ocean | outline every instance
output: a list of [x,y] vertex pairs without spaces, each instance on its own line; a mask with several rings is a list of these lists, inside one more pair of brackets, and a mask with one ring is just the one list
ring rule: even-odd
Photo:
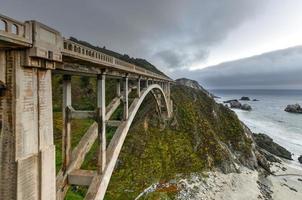
[[293,164],[299,166],[297,159],[302,153],[302,114],[298,114],[288,113],[284,111],[285,107],[289,104],[299,103],[302,107],[302,90],[249,90],[211,90],[211,92],[217,96],[222,97],[215,100],[220,103],[226,100],[235,99],[239,99],[243,96],[248,96],[251,100],[256,99],[260,101],[243,101],[251,106],[253,111],[246,111],[235,109],[234,110],[237,114],[240,120],[244,122],[254,133],[264,133],[268,135],[277,143],[289,150],[293,155]]

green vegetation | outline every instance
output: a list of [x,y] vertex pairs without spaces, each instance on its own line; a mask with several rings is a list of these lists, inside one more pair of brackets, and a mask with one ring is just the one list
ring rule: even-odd
[[[105,200],[122,200],[133,199],[139,195],[144,189],[155,183],[165,183],[178,177],[182,177],[194,173],[199,173],[216,168],[220,169],[227,172],[232,170],[230,166],[235,154],[236,161],[245,164],[245,160],[251,158],[251,141],[245,136],[244,131],[236,115],[230,110],[222,105],[218,105],[202,91],[178,85],[171,88],[172,98],[174,102],[174,115],[172,119],[165,121],[158,115],[153,97],[148,95],[134,120],[124,144],[106,194]],[[95,80],[89,79],[74,78],[73,83],[73,92],[74,106],[80,109],[95,109]],[[159,189],[143,197],[142,199],[173,199],[177,193],[178,189],[174,186],[169,188]],[[73,121],[72,130],[73,144],[76,144],[92,122],[91,120]],[[55,129],[55,139],[57,150],[57,167],[61,166],[60,159],[60,150],[61,122],[61,113],[54,113]],[[95,169],[96,165],[97,141],[87,156],[82,168],[85,169]],[[67,195],[66,199],[82,199],[85,195],[87,188],[83,187],[71,187]],[[59,87],[54,87],[54,99],[55,103],[54,110],[56,111],[60,110],[60,102],[56,99],[61,96]],[[107,102],[112,99],[115,93],[113,82],[108,81],[107,94]],[[108,129],[107,133],[108,141],[114,133],[115,129]],[[120,108],[114,115],[114,118],[119,118],[122,112]],[[58,84],[62,78],[54,76],[54,84]],[[229,152],[233,153],[232,157]]]

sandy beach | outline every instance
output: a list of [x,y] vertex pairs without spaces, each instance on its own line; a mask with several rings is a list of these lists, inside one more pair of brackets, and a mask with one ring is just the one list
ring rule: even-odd
[[264,173],[248,169],[244,167],[240,168],[240,173],[236,173],[224,174],[220,172],[210,172],[207,174],[208,178],[196,176],[194,175],[187,179],[180,180],[179,184],[182,189],[177,199],[186,199],[218,200],[243,200],[241,199],[250,200],[262,199],[271,200],[269,199],[278,200],[283,200],[287,199],[292,200],[302,200],[302,167],[297,167],[286,161],[282,161],[282,163],[272,163],[271,170],[275,175],[264,176]]

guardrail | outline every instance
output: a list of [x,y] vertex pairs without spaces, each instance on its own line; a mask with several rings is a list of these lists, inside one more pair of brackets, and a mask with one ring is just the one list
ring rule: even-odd
[[79,59],[83,59],[97,63],[107,65],[111,65],[109,66],[115,67],[115,66],[125,71],[133,72],[135,73],[147,75],[154,77],[160,78],[161,79],[170,80],[170,79],[166,77],[143,68],[114,57],[108,55],[96,50],[86,46],[70,40],[64,38],[63,51],[66,55],[72,56],[77,58]]
[[80,58],[87,59],[97,62],[101,62],[109,64],[114,64],[113,59],[113,57],[107,55],[101,52],[97,51],[93,49],[77,43],[67,39],[64,39],[63,50],[64,48],[63,52]]
[[3,36],[3,39],[7,39],[7,42],[14,41],[14,44],[21,45],[29,46],[32,44],[32,40],[31,25],[29,22],[25,22],[23,23],[5,16],[0,14],[0,36]]

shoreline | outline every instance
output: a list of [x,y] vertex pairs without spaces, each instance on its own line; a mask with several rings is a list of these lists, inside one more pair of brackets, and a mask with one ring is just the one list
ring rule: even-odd
[[241,167],[239,173],[233,173],[225,174],[221,172],[215,171],[207,173],[208,178],[192,177],[186,180],[182,180],[182,189],[177,199],[184,199],[193,200],[197,199],[210,200],[214,199],[217,200],[240,200],[244,199],[253,200],[263,199],[270,200],[282,200],[287,199],[294,200],[298,200],[302,199],[302,167],[299,169],[294,168],[286,161],[282,160],[282,163],[271,163],[271,168],[275,173],[275,175],[266,175],[263,172],[249,169],[245,167]]
[[[259,101],[239,101],[242,102],[247,103],[252,106],[252,111],[244,111],[244,110],[229,108],[235,112],[239,119],[241,121],[254,133],[263,133],[267,135],[273,139],[275,143],[280,145],[285,148],[292,153],[292,157],[295,165],[299,166],[300,164],[297,158],[302,155],[302,126],[298,125],[300,120],[299,121],[299,116],[291,113],[286,113],[283,108],[280,110],[281,105],[279,101],[271,102],[271,95],[269,98],[262,94],[250,94],[246,93],[240,94],[227,94],[223,95],[220,94],[221,99],[215,99],[215,102],[225,104],[222,102],[232,99],[240,99],[240,96],[245,96],[250,97],[250,99],[256,98],[261,100]],[[282,99],[284,106],[292,101],[291,99],[286,100]]]

